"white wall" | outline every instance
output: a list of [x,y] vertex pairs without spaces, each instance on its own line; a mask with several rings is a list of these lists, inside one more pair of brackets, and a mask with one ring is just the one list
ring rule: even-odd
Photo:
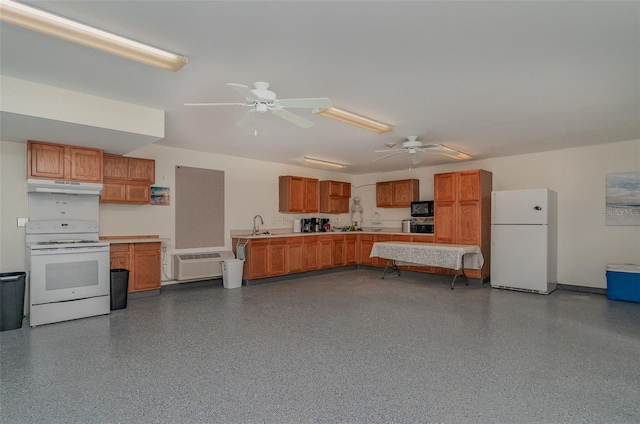
[[27,173],[26,150],[26,143],[20,143],[0,142],[0,272],[10,272],[25,271],[25,227],[17,227],[17,217],[27,217],[27,188],[26,179]]
[[[325,171],[151,145],[137,150],[130,155],[156,159],[156,185],[169,187],[174,196],[174,170],[176,165],[225,170],[225,219],[226,249],[230,248],[229,230],[234,229],[251,229],[254,214],[262,214],[266,228],[291,228],[291,224],[272,224],[272,220],[306,216],[278,213],[278,176],[287,174],[353,182],[352,196],[362,197],[365,225],[371,225],[371,217],[376,210],[382,214],[384,226],[400,228],[400,220],[410,217],[408,208],[390,209],[375,209],[375,182],[408,178],[420,179],[421,200],[433,199],[433,177],[435,173],[481,168],[493,172],[493,187],[498,190],[549,187],[559,193],[558,277],[560,284],[606,288],[605,269],[607,263],[640,263],[640,227],[605,227],[605,179],[606,173],[640,171],[640,140],[636,140],[533,154],[459,163],[450,165],[384,173],[353,176]],[[0,272],[24,270],[24,228],[16,228],[16,217],[26,216],[26,143],[0,142],[0,201]],[[173,200],[171,206],[144,206],[104,204],[100,206],[100,235],[123,235],[156,234],[169,238],[166,251],[173,254],[174,226]],[[341,223],[345,225],[350,218],[340,214]]]
[[558,192],[558,279],[561,284],[606,288],[605,270],[608,263],[631,263],[640,264],[640,226],[605,226],[605,185],[607,173],[640,171],[640,140],[635,140],[539,153],[459,163],[452,165],[424,168],[385,174],[371,174],[354,177],[353,185],[359,187],[356,191],[362,200],[365,221],[370,219],[373,212],[380,210],[386,223],[393,224],[399,228],[399,219],[409,217],[409,209],[375,209],[375,188],[368,185],[377,181],[411,178],[420,179],[421,200],[433,200],[433,174],[470,169],[484,169],[493,172],[493,190],[540,188],[547,187]]

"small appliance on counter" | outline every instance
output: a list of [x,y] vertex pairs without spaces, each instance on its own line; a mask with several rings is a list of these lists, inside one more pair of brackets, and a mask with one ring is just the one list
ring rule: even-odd
[[420,233],[433,234],[434,232],[434,224],[432,219],[429,223],[429,221],[417,221],[417,220],[412,222],[411,232],[414,233]]
[[293,222],[293,232],[296,233],[300,233],[302,230],[302,220],[300,219],[294,219]]
[[303,233],[315,232],[315,221],[311,218],[304,218],[302,219],[301,220],[301,229]]
[[402,221],[402,225],[401,230],[403,233],[408,233],[412,232],[413,220],[407,219],[406,219]]
[[330,231],[330,219],[326,218],[320,218],[315,217],[311,218],[306,218],[300,219],[300,231],[296,231],[296,225],[294,219],[294,232],[301,232],[305,233],[314,232],[323,232]]

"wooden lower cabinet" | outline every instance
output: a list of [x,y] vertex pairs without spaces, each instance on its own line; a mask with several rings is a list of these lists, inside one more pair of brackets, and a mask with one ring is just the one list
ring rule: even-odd
[[333,262],[335,267],[338,267],[346,265],[346,248],[345,235],[333,235]]
[[248,245],[245,267],[245,279],[250,279],[265,278],[269,276],[268,258],[269,240],[266,239],[262,240],[252,240]]
[[303,264],[303,243],[301,237],[291,237],[287,239],[287,257],[288,273],[296,273],[304,271]]
[[358,263],[361,265],[373,265],[373,258],[370,258],[370,254],[373,247],[373,240],[374,236],[369,234],[359,234],[359,244],[360,246],[358,258],[359,257]]
[[315,270],[319,268],[319,255],[318,236],[305,236],[303,242],[303,271]]
[[319,268],[323,269],[330,268],[334,266],[333,248],[333,235],[323,235],[318,237],[319,261]]
[[280,239],[270,241],[269,250],[269,276],[283,275],[288,273],[287,260],[287,240],[284,238]]
[[161,286],[161,242],[142,242],[138,243],[112,243],[110,246],[110,269],[120,268],[129,270],[128,292],[137,292],[151,290],[158,290]]

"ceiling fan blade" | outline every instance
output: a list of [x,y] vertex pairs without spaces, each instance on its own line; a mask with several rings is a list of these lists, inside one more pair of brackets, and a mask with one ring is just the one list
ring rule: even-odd
[[255,109],[251,109],[245,113],[241,119],[237,121],[236,125],[238,126],[242,126],[247,124],[255,119],[256,114],[255,113]]
[[226,106],[230,105],[247,106],[252,106],[251,104],[243,103],[186,103],[183,105],[188,106]]
[[374,162],[377,161],[390,157],[394,156],[398,154],[402,153],[402,149],[401,151],[397,151],[388,155],[378,158],[377,158],[373,160]]
[[411,161],[412,164],[415,165],[421,163],[421,159],[419,155],[419,153],[415,152],[416,153],[411,153],[409,154]]
[[393,152],[402,152],[406,151],[405,149],[401,148],[399,149],[393,149],[379,150],[373,151],[376,153]]
[[273,102],[277,104],[284,108],[307,108],[312,109],[317,108],[324,109],[332,107],[332,101],[328,98],[302,98],[298,99],[278,99]]
[[262,99],[258,96],[248,87],[244,85],[233,83],[227,83],[226,85],[231,87],[242,94],[245,97],[260,102]]
[[314,125],[314,123],[293,113],[283,109],[272,110],[272,113],[299,126],[304,128],[308,128]]

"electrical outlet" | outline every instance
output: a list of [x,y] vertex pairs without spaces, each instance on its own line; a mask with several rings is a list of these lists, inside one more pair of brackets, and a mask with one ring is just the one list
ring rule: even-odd
[[27,217],[18,217],[17,220],[17,227],[26,227],[27,223],[29,222],[29,218]]

